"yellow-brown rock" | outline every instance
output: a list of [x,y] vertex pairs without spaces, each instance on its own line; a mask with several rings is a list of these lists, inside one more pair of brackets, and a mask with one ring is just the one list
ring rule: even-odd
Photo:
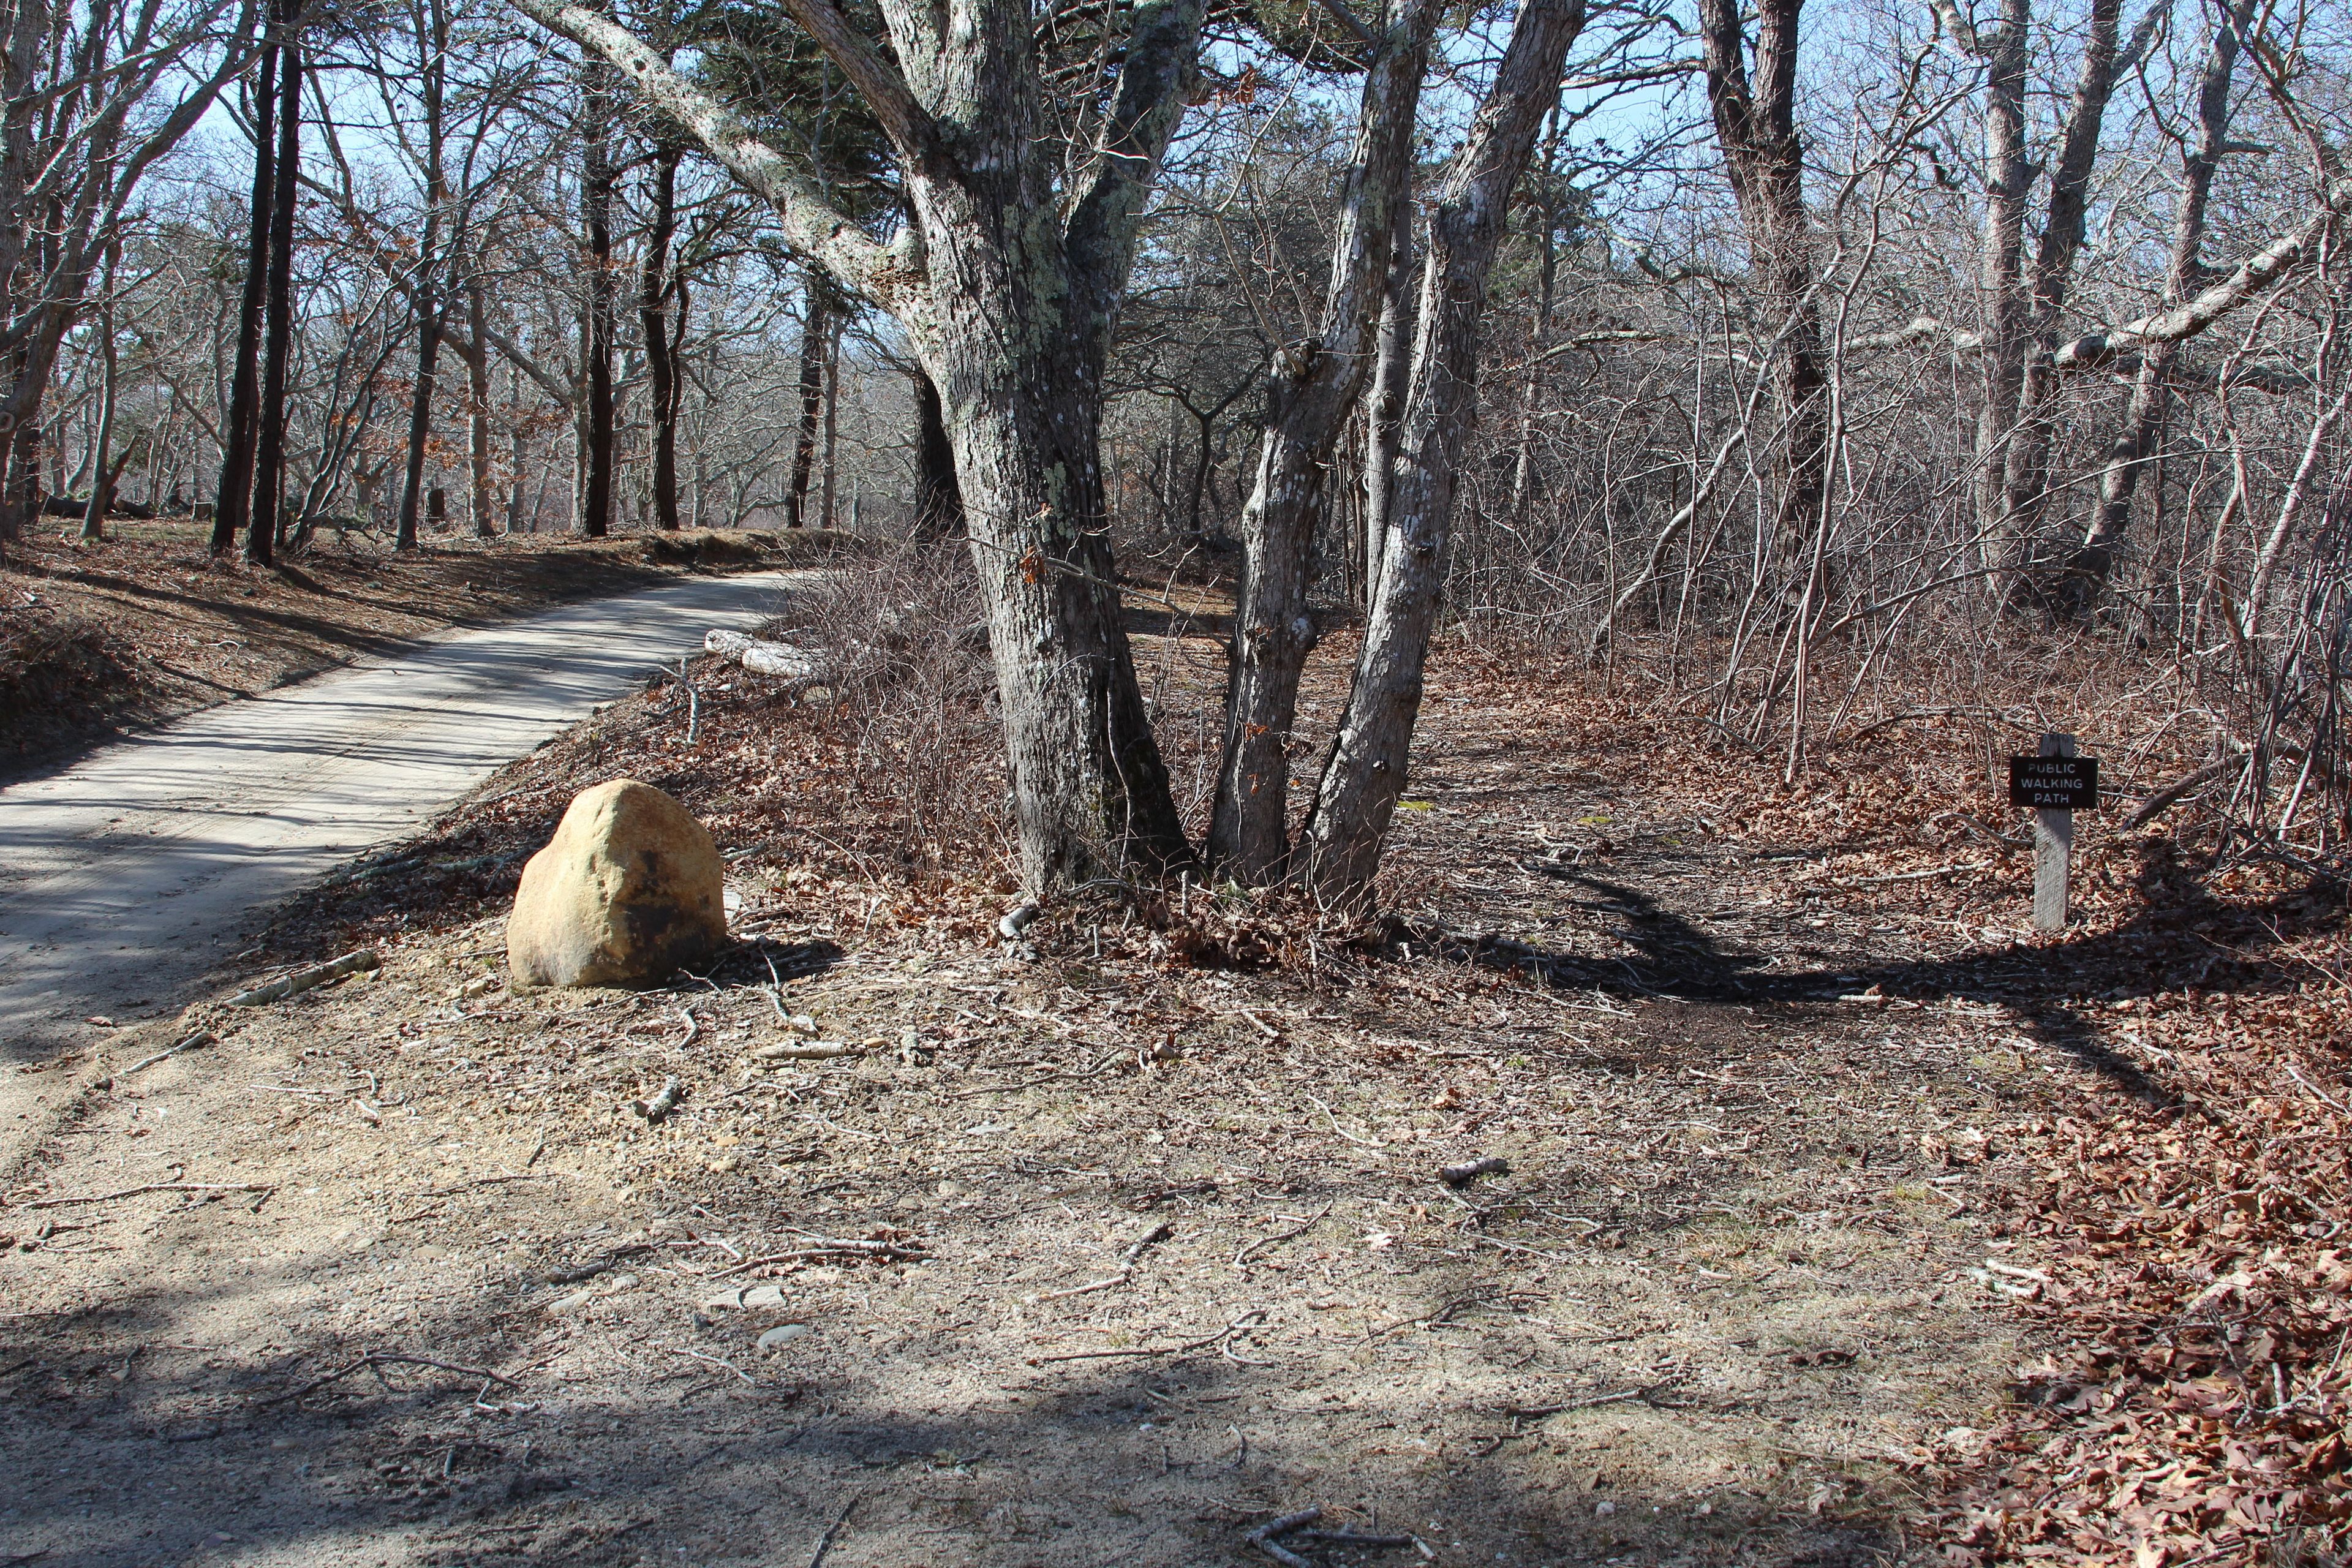
[[615,986],[655,984],[714,954],[727,939],[721,859],[710,833],[671,796],[641,782],[623,778],[593,787],[573,798],[551,842],[527,862],[507,929],[510,979],[518,986]]

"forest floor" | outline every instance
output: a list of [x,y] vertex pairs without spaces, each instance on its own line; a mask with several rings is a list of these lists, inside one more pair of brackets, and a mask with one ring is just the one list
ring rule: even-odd
[[739,571],[812,563],[835,548],[831,536],[698,531],[671,537],[637,533],[591,541],[561,536],[436,537],[420,551],[401,553],[373,534],[325,533],[308,550],[260,569],[207,553],[208,523],[112,519],[105,542],[82,543],[72,526],[47,520],[0,554],[0,782],[48,768],[101,741],[217,703],[269,690],[366,654],[380,654],[448,626],[488,624],[557,602],[649,585],[685,571]]
[[[894,861],[868,731],[734,669],[629,699],[507,771],[429,829],[303,897],[215,991],[367,942],[382,969],[259,1010],[200,1002],[174,1023],[118,1032],[58,1136],[0,1182],[0,1563],[163,1563],[1206,1564],[1274,1562],[1249,1532],[1297,1510],[1393,1547],[1291,1532],[1275,1542],[1315,1563],[1829,1564],[2063,1557],[2147,1565],[2296,1561],[2294,1532],[2342,1500],[2341,1377],[2325,1354],[2343,1310],[2343,1096],[2352,1064],[2342,889],[2186,875],[2174,839],[2084,816],[2074,931],[2030,934],[2028,857],[2003,841],[1988,754],[2042,722],[2028,700],[1990,726],[1928,718],[1785,788],[1774,767],[1573,671],[1452,650],[1435,672],[1378,923],[1187,889],[1141,910],[1062,904],[1010,944],[996,932],[1013,883],[988,855]],[[620,773],[671,789],[710,823],[729,858],[739,949],[658,992],[508,993],[501,922],[519,868],[581,785]],[[1214,698],[1222,656],[1198,605],[1170,599],[1139,645],[1162,716]],[[1309,718],[1332,712],[1349,651],[1339,635],[1317,657]],[[2116,783],[2149,794],[2177,760],[2116,745]],[[1439,1168],[1489,1155],[1508,1166],[1453,1186]],[[216,1040],[131,1071],[198,1026]],[[845,1054],[792,1059],[809,1028]]]

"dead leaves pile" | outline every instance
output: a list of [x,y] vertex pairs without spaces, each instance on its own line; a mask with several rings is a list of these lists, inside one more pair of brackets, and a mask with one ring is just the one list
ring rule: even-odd
[[2017,1411],[1980,1458],[1969,1503],[1937,1521],[1954,1563],[2045,1561],[2154,1567],[2199,1562],[2335,1563],[2352,1538],[2352,1459],[2345,1427],[2352,1410],[2352,1245],[2346,1198],[2352,1123],[2344,1080],[2352,1066],[2352,1021],[2341,987],[2321,978],[2296,994],[2158,1000],[2177,1005],[2134,1019],[2119,1032],[2159,1068],[2168,1102],[2118,1110],[2113,1095],[2030,1130],[2043,1177],[2003,1229],[2059,1256],[2034,1307],[2066,1348],[2020,1373]]

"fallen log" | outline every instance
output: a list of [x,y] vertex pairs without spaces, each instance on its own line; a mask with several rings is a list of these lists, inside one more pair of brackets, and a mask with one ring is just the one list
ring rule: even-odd
[[752,672],[794,679],[814,679],[820,673],[819,664],[813,655],[793,645],[761,640],[739,632],[713,629],[707,633],[704,644],[706,651],[719,654]]

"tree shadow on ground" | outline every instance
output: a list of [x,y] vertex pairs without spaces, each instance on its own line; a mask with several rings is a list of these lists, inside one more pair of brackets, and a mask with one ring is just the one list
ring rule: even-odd
[[1794,1008],[1864,993],[1886,999],[1969,1001],[2008,1007],[2034,1036],[2138,1099],[2156,1104],[2169,1097],[2135,1064],[2105,1047],[2079,1009],[2087,999],[2124,1000],[2189,989],[2257,994],[2294,988],[2306,975],[2267,954],[2300,938],[2347,929],[2345,889],[2323,883],[2245,904],[2219,900],[2179,866],[2170,840],[2150,841],[2135,880],[2144,905],[2113,930],[2047,946],[2010,945],[1934,959],[1852,963],[1802,971],[1771,972],[1765,955],[1728,946],[1641,890],[1567,864],[1530,864],[1527,869],[1596,895],[1597,906],[1627,921],[1621,936],[1636,956],[1609,961],[1552,952],[1511,940],[1432,929],[1419,933],[1453,955],[1486,967],[1517,972],[1549,985],[1703,1004]]
[[[320,1310],[267,1321],[257,1344],[215,1344],[222,1316],[276,1310],[318,1279],[316,1259],[288,1259],[175,1289],[155,1285],[70,1310],[22,1314],[0,1329],[0,1560],[68,1568],[212,1562],[419,1563],[629,1563],[1040,1565],[1255,1562],[1245,1533],[1271,1515],[1319,1503],[1334,1524],[1408,1531],[1428,1542],[1432,1561],[1519,1563],[1713,1562],[1862,1568],[1892,1543],[1875,1530],[1727,1493],[1704,1513],[1617,1519],[1528,1468],[1519,1446],[1414,1442],[1417,1410],[1332,1412],[1353,1442],[1339,1454],[1297,1436],[1235,1442],[1254,1410],[1295,1397],[1292,1365],[1238,1333],[1184,1354],[1085,1362],[976,1375],[919,1345],[868,1347],[856,1325],[818,1322],[779,1354],[762,1354],[740,1325],[714,1326],[676,1309],[627,1320],[591,1305],[551,1336],[537,1279],[509,1280],[409,1319],[394,1336],[320,1331]],[[537,1372],[582,1342],[608,1342],[627,1370],[574,1393],[572,1376]],[[1320,1568],[1420,1561],[1418,1553],[1292,1543]],[[371,1352],[413,1353],[429,1363],[367,1367],[289,1398]],[[1674,1497],[1670,1477],[1625,1476],[1625,1490]]]

